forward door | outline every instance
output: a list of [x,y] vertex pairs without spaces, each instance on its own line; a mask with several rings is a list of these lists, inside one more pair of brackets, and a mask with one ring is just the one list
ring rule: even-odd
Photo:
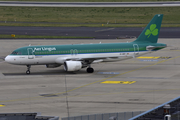
[[34,59],[34,55],[33,50],[32,48],[29,48],[27,49],[28,53],[28,59]]

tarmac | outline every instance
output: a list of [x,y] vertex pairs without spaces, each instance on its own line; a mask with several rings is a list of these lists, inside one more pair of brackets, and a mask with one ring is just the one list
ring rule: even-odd
[[135,40],[133,39],[108,39],[103,40],[89,39],[85,40],[71,39],[43,39],[39,40],[25,39],[10,39],[0,40],[0,109],[0,113],[31,112],[41,112],[43,115],[65,117],[70,116],[74,116],[103,113],[123,112],[140,111],[146,111],[155,107],[156,106],[168,101],[179,96],[180,88],[180,83],[179,79],[180,75],[180,39],[171,39],[159,39],[158,43],[164,43],[168,45],[168,47],[159,51],[150,53],[140,58],[134,58],[122,61],[105,63],[93,64],[92,66],[95,70],[93,74],[86,73],[86,69],[81,69],[80,71],[69,73],[64,72],[63,67],[55,68],[46,68],[45,65],[39,66],[32,66],[30,75],[25,75],[26,66],[12,65],[4,62],[2,58],[9,54],[14,50],[20,47],[31,45],[41,45],[64,44],[93,43],[128,42]]

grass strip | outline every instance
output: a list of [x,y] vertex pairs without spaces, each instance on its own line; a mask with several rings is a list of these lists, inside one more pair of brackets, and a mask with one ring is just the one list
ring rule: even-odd
[[[43,2],[152,2],[150,1],[154,2],[158,1],[156,2],[165,1],[179,1],[177,0],[75,0],[77,1],[71,0],[17,0],[20,1],[28,1]],[[5,0],[8,1],[18,1],[16,0]]]
[[[0,21],[1,21],[0,25],[4,25],[8,26],[15,25],[15,24],[10,24],[9,22],[18,22],[16,25],[21,26],[26,26],[24,25],[30,26],[61,26],[65,27],[72,26],[70,27],[81,26],[91,26],[93,27],[98,25],[94,25],[96,24],[100,24],[98,26],[102,26],[102,24],[112,24],[111,28],[114,24],[147,24],[152,18],[155,14],[164,14],[163,22],[161,23],[166,24],[170,27],[175,26],[175,24],[180,24],[180,14],[176,11],[180,11],[180,7],[158,7],[152,8],[154,7],[126,8],[73,8],[64,8],[57,7],[53,8],[39,7],[0,7]],[[51,24],[49,25],[49,23],[61,23],[59,24]],[[31,22],[32,24],[25,23],[23,22]],[[35,25],[37,21],[38,23],[39,21],[39,25]],[[79,25],[77,23],[83,23]],[[89,25],[86,24],[91,24]]]
[[17,39],[15,38],[19,39],[24,38],[25,39],[29,38],[44,39],[89,39],[94,37],[89,37],[75,36],[38,36],[24,35],[15,35],[15,37],[13,37],[10,35],[0,35],[0,39],[5,38]]

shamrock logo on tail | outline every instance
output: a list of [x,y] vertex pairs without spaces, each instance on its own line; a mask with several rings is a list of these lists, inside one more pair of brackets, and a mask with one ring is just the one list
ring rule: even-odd
[[151,34],[155,36],[158,35],[158,29],[156,28],[156,24],[151,24],[150,29],[151,30],[148,29],[146,30],[145,35],[147,36],[148,34],[148,38],[149,38]]

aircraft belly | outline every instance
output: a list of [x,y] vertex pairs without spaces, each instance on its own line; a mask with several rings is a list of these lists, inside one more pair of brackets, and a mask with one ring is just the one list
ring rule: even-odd
[[40,58],[36,58],[38,62],[38,64],[44,65],[45,64],[54,64],[55,63],[55,59],[59,57],[57,56],[49,55],[51,56],[43,56]]

